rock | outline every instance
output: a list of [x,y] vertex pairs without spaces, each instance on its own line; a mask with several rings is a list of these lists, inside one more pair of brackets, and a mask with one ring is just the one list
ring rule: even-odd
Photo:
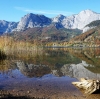
[[18,23],[19,22],[9,22],[4,20],[0,20],[0,35],[2,33],[6,33],[14,31],[12,30],[15,29],[17,27]]
[[43,15],[36,14],[30,13],[28,14],[21,18],[21,19],[17,27],[17,31],[22,31],[26,29],[27,28],[40,27],[49,26],[47,25],[51,24],[51,19]]
[[30,92],[31,91],[27,91],[28,95]]
[[83,89],[86,94],[91,94],[100,89],[100,81],[98,80],[89,80],[82,78],[81,78],[79,82],[73,82],[71,83],[81,89]]

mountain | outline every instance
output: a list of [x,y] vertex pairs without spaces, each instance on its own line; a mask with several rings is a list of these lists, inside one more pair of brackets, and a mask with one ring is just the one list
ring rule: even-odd
[[9,22],[2,20],[0,20],[0,30],[1,30],[0,32],[4,32],[2,33],[6,32],[19,31],[23,31],[27,29],[27,28],[42,27],[47,27],[51,25],[51,24],[55,24],[58,30],[60,28],[74,29],[78,29],[87,31],[88,30],[84,27],[88,24],[93,21],[100,20],[100,14],[92,11],[93,10],[86,9],[88,10],[84,10],[79,13],[74,15],[68,16],[61,15],[61,14],[53,18],[49,18],[43,15],[36,14],[30,13],[22,17],[20,21],[18,22]]
[[76,42],[77,41],[81,42],[82,41],[86,41],[84,40],[90,36],[91,36],[97,31],[94,29],[90,29],[92,30],[89,30],[86,32],[82,34],[71,39],[70,41]]
[[16,28],[18,24],[18,22],[9,22],[4,20],[0,20],[0,34],[5,33],[12,32],[12,30]]
[[85,26],[86,27],[96,27],[100,25],[100,20],[95,20],[97,21],[93,21]]
[[26,29],[27,28],[40,27],[44,27],[49,25],[50,23],[51,25],[51,19],[46,17],[47,16],[37,14],[33,14],[31,13],[29,14],[28,14],[21,18],[21,19],[17,27],[17,31],[21,31]]
[[56,23],[53,23],[51,24],[47,27],[39,27],[29,28],[24,31],[18,31],[20,32],[16,31],[14,32],[13,30],[13,33],[8,33],[8,36],[10,36],[17,40],[30,41],[37,40],[38,38],[38,41],[60,41],[64,40],[67,41],[71,38],[73,38],[73,37],[78,35],[82,33],[82,31],[77,29],[73,29],[59,28],[58,30],[58,27],[60,27],[60,24]]
[[68,16],[61,15],[61,14],[53,18],[49,18],[43,15],[33,14],[32,13],[28,14],[21,18],[21,19],[17,27],[17,29],[18,31],[23,30],[27,29],[25,28],[41,27],[46,27],[53,23],[59,24],[61,26],[57,28],[61,28],[74,29],[78,29],[83,30],[85,26],[91,22],[96,20],[100,20],[100,14],[92,11],[93,10],[86,9],[88,10],[84,10],[82,11],[78,14],[77,14],[70,16],[66,17]]
[[86,30],[87,31],[100,25],[100,20],[96,20],[94,21],[93,21],[85,26],[83,30],[83,34]]
[[[84,10],[82,11],[78,14],[73,15],[68,17],[64,17],[64,16],[61,18],[60,19],[62,21],[60,21],[62,25],[66,28],[72,29],[76,29],[75,28],[83,30],[86,25],[95,20],[99,20],[100,18],[100,14],[99,14],[88,9],[89,10]],[[58,21],[59,22],[59,16],[58,19],[56,17],[56,23]],[[54,17],[53,22],[55,22],[55,18]]]
[[63,20],[67,17],[61,14],[57,16],[53,18],[52,17],[52,22],[57,22],[61,23],[62,21]]
[[100,25],[98,26],[93,28],[89,30],[88,31],[81,34],[80,35],[75,37],[70,40],[72,43],[73,41],[73,46],[75,46],[79,47],[77,46],[82,47],[100,47]]

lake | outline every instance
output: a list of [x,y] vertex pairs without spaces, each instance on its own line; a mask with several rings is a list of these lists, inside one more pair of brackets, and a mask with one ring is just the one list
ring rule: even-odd
[[95,99],[99,99],[100,95],[98,94],[94,94],[87,96],[84,95],[81,91],[71,84],[72,82],[77,81],[81,78],[94,79],[99,79],[100,81],[100,49],[98,48],[83,48],[85,49],[79,48],[43,48],[45,49],[40,49],[36,50],[36,49],[31,52],[23,51],[7,51],[5,52],[6,56],[0,53],[1,57],[0,55],[0,86],[1,90],[6,90],[10,93],[14,95],[24,96],[26,95],[32,97],[36,97],[50,99],[93,99],[93,96]]

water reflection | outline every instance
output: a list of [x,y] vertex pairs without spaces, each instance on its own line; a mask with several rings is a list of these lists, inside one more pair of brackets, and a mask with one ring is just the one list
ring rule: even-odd
[[26,76],[29,77],[42,77],[42,76],[50,73],[51,71],[51,70],[48,66],[44,65],[39,64],[41,65],[39,65],[29,64],[22,61],[18,61],[17,63],[16,61],[16,65],[21,72],[22,73]]
[[81,78],[82,77],[87,78],[91,78],[91,79],[95,78],[100,79],[100,49],[74,49],[70,48],[60,49],[54,48],[56,49],[43,49],[38,51],[32,52],[34,53],[26,52],[8,52],[6,53],[7,55],[6,59],[0,61],[0,72],[4,74],[8,74],[12,72],[17,69],[20,73],[21,72],[24,76],[32,78],[33,77],[41,77],[47,74],[52,74],[56,76],[69,76],[77,78]]
[[96,69],[96,67],[91,65],[91,67],[90,64],[88,64],[84,61],[81,62],[83,63],[75,64],[70,64],[72,65],[65,64],[60,70],[61,73],[59,74],[59,72],[58,71],[54,71],[53,74],[57,75],[60,75],[62,73],[62,77],[63,75],[72,77],[80,79],[79,78],[95,79],[99,79],[100,81],[100,74],[99,73],[95,73],[87,69],[89,65],[92,69],[93,68]]

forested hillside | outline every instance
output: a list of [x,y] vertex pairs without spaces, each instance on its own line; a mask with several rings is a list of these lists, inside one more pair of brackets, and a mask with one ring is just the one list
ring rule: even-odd
[[41,28],[43,27],[41,27],[29,28],[22,32],[16,32],[5,34],[12,37],[16,40],[28,41],[32,41],[36,40],[41,41],[69,41],[70,39],[71,38],[72,38],[82,33],[82,31],[77,29],[68,29],[64,28],[58,29],[56,28],[55,24],[53,24],[48,27]]

